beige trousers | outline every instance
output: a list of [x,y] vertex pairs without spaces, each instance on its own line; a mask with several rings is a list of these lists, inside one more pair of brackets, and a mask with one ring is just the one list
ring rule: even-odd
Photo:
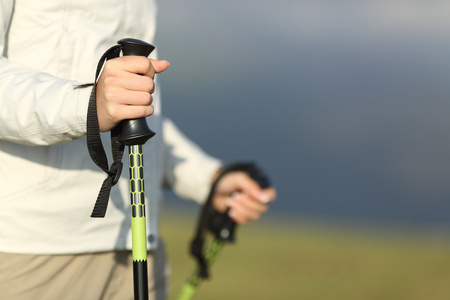
[[[45,255],[27,255],[0,253],[0,299],[18,300],[121,300],[134,299],[133,286],[133,268],[131,251],[118,251],[116,252],[94,253],[90,254],[49,256]],[[149,299],[156,300],[166,299],[168,285],[169,269],[166,263],[165,247],[161,241],[157,250],[148,252]]]

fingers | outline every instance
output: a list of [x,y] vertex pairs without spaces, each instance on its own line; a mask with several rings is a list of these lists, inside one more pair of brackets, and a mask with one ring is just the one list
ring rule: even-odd
[[[153,99],[151,94],[147,92],[131,91],[118,91],[106,96],[109,102],[102,110],[102,113],[111,119],[122,120],[129,119],[133,119],[147,117],[153,114],[154,110],[152,105]],[[97,104],[98,108],[101,105]]]
[[276,192],[275,188],[266,188],[264,189],[260,189],[250,192],[252,197],[265,204],[268,204],[276,200]]
[[97,100],[97,112],[100,131],[108,131],[115,127],[121,120],[128,119],[135,119],[150,116],[154,111],[152,104],[153,101],[152,94],[155,88],[154,79],[155,74],[162,72],[169,67],[169,62],[161,60],[151,60],[145,57],[137,56],[125,56],[113,59],[107,61],[97,82],[97,88],[96,92]]
[[263,189],[251,178],[244,172],[232,172],[221,178],[216,187],[213,203],[214,208],[218,211],[223,213],[229,209],[229,215],[237,224],[244,224],[259,219],[261,215],[265,213],[268,209],[268,204],[276,199],[276,190],[273,188],[267,188]]
[[234,196],[233,196],[231,201],[229,201],[229,215],[236,223],[240,224],[244,224],[259,219],[263,213],[265,213],[268,209],[267,204],[257,201],[253,198],[243,193],[238,193]]
[[129,71],[116,70],[118,71],[108,73],[107,74],[105,70],[105,74],[99,79],[98,85],[103,84],[106,91],[114,96],[115,93],[119,93],[123,90],[132,91],[138,91],[142,92],[153,93],[154,89],[154,83],[153,79],[147,76],[142,76],[138,74],[127,72]]

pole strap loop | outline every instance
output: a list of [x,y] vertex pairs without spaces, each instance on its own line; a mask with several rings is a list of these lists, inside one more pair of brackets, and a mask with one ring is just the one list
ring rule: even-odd
[[103,54],[98,63],[96,73],[95,80],[88,104],[87,121],[87,146],[90,156],[94,163],[108,175],[102,185],[95,204],[91,217],[96,218],[102,218],[105,216],[108,204],[111,189],[118,181],[120,177],[122,169],[122,159],[124,151],[124,146],[119,142],[117,130],[111,130],[111,144],[113,160],[111,167],[109,167],[108,161],[102,142],[99,129],[96,100],[97,80],[105,62],[110,59],[119,57],[122,47],[121,45],[115,45],[109,49]]

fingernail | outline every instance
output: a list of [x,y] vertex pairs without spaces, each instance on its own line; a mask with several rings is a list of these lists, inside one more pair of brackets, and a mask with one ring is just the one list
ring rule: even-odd
[[270,202],[270,197],[266,194],[263,192],[261,192],[259,196],[259,200],[263,203],[266,204]]
[[234,218],[236,214],[233,210],[229,210],[228,214],[230,218]]
[[232,203],[234,200],[232,197],[229,197],[227,198],[225,203],[227,207],[230,207]]
[[235,198],[241,193],[238,191],[233,191],[230,195],[231,198]]

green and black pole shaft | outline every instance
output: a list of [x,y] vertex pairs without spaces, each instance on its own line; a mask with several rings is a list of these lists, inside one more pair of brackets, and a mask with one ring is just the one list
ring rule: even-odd
[[[225,244],[235,242],[235,234],[237,225],[229,216],[229,210],[223,213],[216,211],[212,205],[212,201],[217,184],[221,179],[225,175],[232,172],[244,172],[254,180],[262,189],[271,187],[270,181],[267,175],[255,163],[235,163],[225,168],[217,178],[212,186],[208,197],[202,209],[196,231],[196,235],[193,240],[191,246],[191,254],[197,259],[198,265],[196,269],[192,272],[183,285],[177,300],[189,300],[193,298],[202,280],[209,277],[208,269],[216,259]],[[212,236],[211,240],[205,248],[204,246],[205,236],[209,232]],[[238,193],[242,191],[236,191],[233,193]],[[231,193],[230,197],[234,196]]]
[[[203,278],[200,274],[200,272],[197,268],[196,270],[192,272],[183,285],[177,300],[188,300],[193,299],[194,296],[200,283],[202,282]],[[212,264],[217,257],[220,251],[223,247],[223,242],[218,239],[213,239],[207,247],[205,251],[205,259],[208,266]]]
[[[228,233],[233,232],[236,225],[229,217],[225,217],[227,223],[224,228],[217,227],[218,232],[214,232],[214,236],[207,246],[204,252],[204,261],[207,268],[211,266],[218,256],[223,247],[225,243],[230,242],[234,242],[234,235]],[[198,287],[202,281],[206,276],[202,276],[200,268],[196,268],[187,279],[183,285],[177,300],[188,300],[193,299]],[[232,228],[232,231],[229,230]]]
[[[145,118],[138,118],[140,119],[124,120],[119,125],[119,142],[124,145],[128,146],[129,152],[130,187],[131,203],[132,250],[133,264],[133,275],[135,300],[148,300],[147,246],[146,225],[145,200],[144,185],[144,175],[143,154],[142,145],[156,134],[150,129]],[[124,39],[117,42],[123,46],[122,51],[124,56],[147,56],[153,51],[155,47],[142,41],[133,39]]]

